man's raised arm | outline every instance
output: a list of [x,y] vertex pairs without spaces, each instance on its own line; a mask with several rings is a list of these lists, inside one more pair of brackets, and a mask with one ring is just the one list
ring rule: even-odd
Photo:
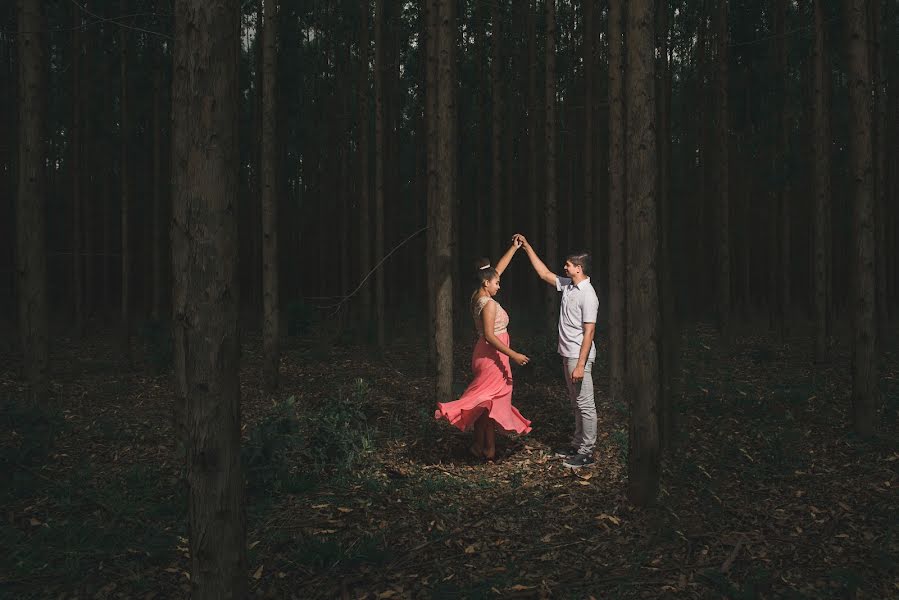
[[555,286],[557,281],[557,275],[551,272],[535,252],[524,236],[516,233],[513,237],[513,242],[520,242],[525,250],[534,270],[542,280],[551,285]]

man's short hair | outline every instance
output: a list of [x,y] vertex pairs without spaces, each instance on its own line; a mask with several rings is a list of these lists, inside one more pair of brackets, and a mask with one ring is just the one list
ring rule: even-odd
[[592,260],[590,254],[586,252],[575,252],[577,253],[572,253],[566,256],[566,261],[570,262],[574,265],[581,267],[585,275],[589,276],[592,268]]

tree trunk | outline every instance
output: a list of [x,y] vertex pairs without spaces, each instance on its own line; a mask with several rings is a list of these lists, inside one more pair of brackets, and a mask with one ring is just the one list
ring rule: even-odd
[[437,334],[437,308],[436,243],[437,233],[434,228],[437,224],[435,214],[437,202],[436,198],[438,181],[437,176],[437,115],[439,44],[438,34],[439,8],[434,0],[426,0],[424,9],[425,61],[425,105],[424,109],[426,126],[426,178],[427,208],[426,212],[428,231],[426,238],[427,290],[429,358],[429,373],[436,376],[438,361]]
[[[527,0],[528,7],[527,22],[528,76],[527,80],[528,90],[528,159],[529,163],[528,174],[527,222],[528,234],[538,237],[539,222],[538,217],[538,196],[539,192],[538,165],[538,101],[536,33],[537,10],[531,0]],[[527,288],[530,296],[537,299],[544,285],[536,278],[531,278],[532,285]]]
[[[359,278],[360,282],[368,275],[372,265],[371,252],[370,221],[371,215],[370,196],[369,143],[369,97],[370,47],[369,26],[370,6],[368,2],[360,2],[359,60],[359,90],[357,95],[359,106],[358,156],[359,170]],[[366,331],[370,325],[372,296],[370,285],[362,285],[359,291],[359,317]]]
[[430,211],[429,234],[434,240],[430,248],[431,252],[429,274],[433,277],[435,329],[436,361],[437,370],[435,397],[438,402],[447,402],[452,396],[453,300],[453,198],[455,167],[455,150],[453,146],[455,123],[455,94],[453,89],[454,25],[453,13],[450,0],[431,0],[431,37],[437,61],[433,76],[435,109],[432,113],[436,138],[432,163],[429,167],[433,187],[429,187]]
[[29,401],[39,406],[48,401],[48,334],[46,216],[47,199],[44,184],[46,173],[44,166],[47,152],[45,133],[47,92],[44,35],[46,21],[41,0],[19,0],[17,17],[18,83],[18,126],[19,139],[16,217],[17,244],[16,259],[18,302],[18,323],[28,384]]
[[658,408],[660,388],[659,355],[660,315],[657,279],[658,237],[656,194],[656,168],[654,52],[654,25],[653,0],[631,0],[628,4],[627,55],[627,186],[630,206],[627,212],[627,247],[628,265],[627,298],[628,330],[627,377],[631,411],[628,464],[628,497],[634,503],[643,506],[653,503],[658,492],[660,463]]
[[[887,122],[886,91],[888,83],[883,61],[884,27],[880,0],[873,0],[868,3],[869,9],[869,28],[871,78],[874,90],[873,133],[873,183],[875,228],[876,325],[879,331],[884,331],[887,325],[887,312],[886,229],[887,216],[886,212],[886,144]],[[895,29],[891,29],[895,37]]]
[[[545,130],[545,148],[546,152],[545,169],[545,192],[544,215],[546,250],[546,261],[550,269],[559,269],[558,260],[558,224],[557,193],[556,93],[556,19],[555,0],[545,0],[546,35],[545,62],[545,107],[546,111]],[[544,315],[548,330],[554,331],[556,326],[558,294],[554,288],[545,286]]]
[[[119,29],[121,93],[120,102],[120,185],[121,205],[120,209],[121,231],[121,319],[120,323],[121,347],[124,359],[129,363],[131,359],[130,276],[131,249],[130,244],[130,188],[129,149],[130,119],[128,89],[128,31],[124,26]],[[120,14],[127,14],[128,6],[127,0],[120,0]]]
[[830,133],[827,95],[829,88],[829,81],[825,65],[825,21],[823,11],[822,0],[814,0],[814,141],[815,162],[814,173],[815,180],[814,231],[814,296],[815,318],[815,356],[817,361],[822,362],[827,359],[827,310],[829,293],[827,275],[827,266],[831,240],[827,230],[827,216],[831,209],[830,148]]
[[280,344],[280,318],[278,256],[278,204],[276,167],[278,162],[276,132],[277,98],[277,51],[276,47],[277,27],[277,8],[275,0],[265,0],[264,5],[263,47],[262,106],[261,189],[262,230],[263,242],[262,251],[263,323],[263,382],[265,391],[270,394],[277,389],[279,384]]
[[240,456],[240,406],[237,251],[238,138],[238,92],[239,12],[236,2],[201,0],[177,0],[175,4],[175,33],[173,107],[175,194],[172,234],[176,337],[179,390],[187,404],[190,557],[191,561],[191,596],[196,599],[241,599],[247,597],[246,526],[243,477]]
[[616,406],[627,405],[627,397],[625,393],[627,318],[625,265],[626,261],[627,222],[625,196],[625,133],[623,47],[622,27],[623,23],[623,0],[610,0],[608,23],[609,53],[609,278],[609,352],[610,370],[609,381],[611,402]]
[[[374,253],[376,260],[380,260],[384,253],[384,199],[385,119],[384,109],[385,101],[384,81],[385,75],[384,69],[385,41],[383,33],[384,23],[384,4],[386,0],[375,0],[375,11],[374,24],[375,46],[374,81],[375,95],[375,162]],[[375,274],[375,316],[378,348],[384,349],[385,344],[385,287],[384,268],[380,267]]]
[[589,1],[584,4],[583,12],[584,32],[583,55],[584,59],[584,135],[583,160],[584,188],[583,192],[584,202],[583,211],[581,216],[583,229],[583,247],[593,255],[594,277],[599,263],[599,257],[598,248],[593,247],[593,231],[595,222],[594,209],[594,185],[593,178],[595,133],[594,132],[594,116],[593,105],[595,54],[596,37],[594,29],[595,19],[595,2]]
[[717,221],[716,225],[717,239],[717,303],[719,328],[725,340],[730,337],[731,297],[730,246],[730,211],[728,171],[729,167],[728,156],[728,136],[729,130],[727,85],[728,77],[727,65],[728,53],[727,0],[721,0],[718,5],[717,17],[717,74],[716,91],[717,125],[716,130],[717,190]]
[[780,277],[779,288],[779,328],[782,339],[788,335],[791,307],[791,250],[792,246],[790,217],[791,187],[789,181],[790,173],[787,166],[790,125],[788,110],[788,81],[786,39],[786,0],[777,0],[775,11],[775,51],[777,63],[777,71],[775,88],[778,96],[777,145],[775,153],[778,173],[778,185],[777,198],[779,229],[778,234],[780,251],[777,271]]
[[83,298],[83,268],[84,260],[82,243],[81,156],[82,133],[81,98],[82,45],[81,38],[81,9],[73,5],[72,51],[73,55],[72,64],[73,89],[72,100],[71,162],[72,222],[73,243],[72,247],[74,326],[76,338],[82,338],[84,331]]
[[162,242],[161,235],[162,183],[161,142],[162,134],[162,46],[154,48],[153,81],[153,115],[153,152],[152,157],[153,189],[151,249],[152,255],[152,295],[151,316],[157,322],[161,316],[162,288]]
[[503,187],[502,178],[502,151],[504,108],[503,104],[502,77],[502,63],[503,59],[501,42],[502,38],[502,20],[499,0],[494,0],[491,9],[491,21],[493,26],[491,40],[492,54],[491,58],[492,122],[492,138],[491,142],[492,158],[490,250],[492,260],[499,260],[503,243],[501,229],[503,223],[502,206]]
[[847,31],[847,58],[849,98],[850,174],[853,209],[853,246],[852,310],[853,318],[852,363],[852,408],[854,428],[859,435],[872,436],[876,428],[878,403],[875,308],[875,251],[872,147],[869,69],[866,18],[866,0],[845,0],[845,16]]

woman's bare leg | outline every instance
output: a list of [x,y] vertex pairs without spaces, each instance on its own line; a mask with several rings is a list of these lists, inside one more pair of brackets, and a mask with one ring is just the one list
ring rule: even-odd
[[484,454],[484,432],[487,422],[489,419],[484,411],[475,422],[474,427],[473,443],[469,449],[473,455],[479,458],[483,458]]
[[494,460],[496,455],[495,440],[495,422],[484,414],[486,423],[483,429],[482,448],[484,458],[488,460]]

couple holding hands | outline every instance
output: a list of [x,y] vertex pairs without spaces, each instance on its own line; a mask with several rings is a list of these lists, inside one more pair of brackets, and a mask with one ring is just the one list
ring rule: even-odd
[[471,297],[470,308],[478,334],[478,339],[473,350],[471,366],[474,378],[460,398],[449,403],[439,403],[434,418],[445,419],[462,431],[474,429],[474,440],[469,451],[478,458],[492,461],[496,456],[495,427],[525,435],[531,430],[531,424],[511,403],[513,382],[510,361],[522,366],[530,361],[527,356],[512,349],[508,332],[509,315],[494,298],[500,289],[500,277],[517,251],[523,247],[538,277],[562,293],[558,327],[558,351],[561,357],[568,394],[575,416],[575,431],[570,445],[554,452],[568,468],[579,468],[592,465],[597,423],[591,370],[596,354],[594,339],[599,302],[590,280],[590,255],[586,253],[568,254],[563,268],[564,276],[559,276],[549,270],[522,234],[514,234],[510,247],[495,266],[485,259],[479,261],[475,274],[477,287]]

